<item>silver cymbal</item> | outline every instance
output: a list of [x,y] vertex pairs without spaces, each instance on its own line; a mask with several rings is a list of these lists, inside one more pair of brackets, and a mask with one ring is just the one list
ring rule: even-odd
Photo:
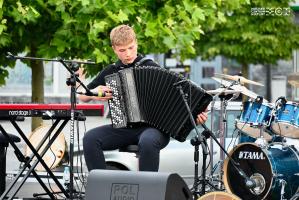
[[299,81],[291,80],[289,80],[288,83],[292,86],[298,88],[299,88]]
[[210,77],[213,79],[218,82],[225,87],[231,87],[232,86],[232,82],[224,80],[219,78],[214,77]]
[[241,83],[242,84],[246,84],[246,83],[260,86],[264,86],[263,84],[244,78],[246,77],[236,75],[232,76],[232,75],[223,74],[215,73],[214,76],[218,78],[222,78],[234,81],[237,81]]
[[213,95],[218,94],[222,94],[226,95],[230,94],[241,93],[241,91],[237,91],[225,88],[217,88],[219,89],[212,90],[208,90],[207,93]]
[[[221,84],[226,87],[228,87],[234,90],[235,91],[239,91],[243,94],[251,98],[255,99],[260,95],[258,95],[255,93],[249,90],[244,86],[237,84],[238,85],[234,84],[231,84],[233,83],[219,78],[213,77],[211,78],[213,79]],[[263,100],[267,101],[266,99]]]
[[294,73],[290,74],[287,76],[288,82],[288,83],[294,87],[299,88],[299,73]]

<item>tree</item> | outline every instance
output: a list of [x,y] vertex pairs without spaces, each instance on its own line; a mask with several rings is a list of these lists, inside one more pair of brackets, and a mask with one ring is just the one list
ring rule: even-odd
[[[58,17],[58,15],[49,8],[44,7],[42,1],[27,1],[26,3],[22,3],[19,1],[0,1],[1,14],[0,15],[1,19],[0,32],[0,46],[1,54],[0,63],[3,64],[0,68],[0,84],[5,84],[5,78],[8,74],[7,70],[7,66],[14,67],[15,61],[8,60],[4,55],[8,52],[15,54],[26,52],[28,56],[38,57],[44,55],[40,53],[41,45],[50,43],[51,39],[57,28],[61,26],[61,21]],[[31,101],[35,103],[44,103],[44,86],[43,82],[44,74],[44,70],[43,63],[39,61],[22,61],[32,68],[32,97]],[[34,129],[41,124],[41,119],[36,118],[32,122],[32,129]]]
[[[97,67],[91,66],[84,66],[88,75],[94,75],[99,72],[102,68],[115,59],[112,49],[110,46],[109,35],[110,30],[117,25],[123,23],[132,25],[138,34],[139,46],[143,53],[163,53],[175,48],[182,59],[193,57],[197,55],[195,44],[200,38],[203,32],[203,27],[213,27],[218,23],[223,21],[224,14],[219,8],[229,8],[233,10],[247,1],[233,1],[226,3],[221,1],[207,0],[200,1],[192,0],[142,0],[138,1],[128,0],[117,1],[111,0],[81,0],[77,1],[67,0],[38,0],[34,1],[22,0],[0,0],[0,50],[2,55],[9,51],[15,54],[26,52],[29,56],[51,58],[59,57],[71,59],[87,59],[94,58],[98,64]],[[32,68],[32,102],[44,103],[43,74],[43,66],[41,62],[36,62],[32,61],[27,63]],[[0,84],[5,84],[5,77],[8,77],[7,67],[14,67],[14,62],[8,60],[3,56],[0,58]]]
[[[217,9],[223,6],[222,1],[206,0],[202,1],[190,0],[176,1],[178,0],[141,0],[137,2],[132,0],[113,1],[109,0],[104,1],[98,0],[91,1],[87,0],[79,1],[75,3],[71,1],[60,0],[52,1],[47,2],[57,5],[56,11],[60,16],[63,21],[63,25],[56,31],[50,44],[46,44],[48,48],[58,49],[60,55],[83,58],[94,58],[99,65],[97,67],[91,66],[84,66],[88,75],[95,75],[105,66],[115,60],[114,54],[110,44],[109,33],[112,28],[119,24],[128,24],[134,27],[137,33],[140,49],[144,54],[151,53],[163,53],[167,52],[171,49],[176,49],[182,59],[193,57],[197,55],[195,47],[195,41],[199,40],[203,31],[203,26],[214,26],[222,20],[223,13]],[[236,8],[243,2],[235,1],[226,6],[232,9]],[[55,56],[55,52],[45,48],[47,56],[51,57]]]
[[[281,59],[290,59],[292,55],[292,50],[299,48],[299,28],[294,22],[294,17],[289,6],[290,0],[280,1],[252,0],[250,4],[242,4],[240,8],[232,12],[225,12],[226,23],[221,24],[213,29],[207,30],[205,31],[205,35],[196,43],[197,49],[204,58],[210,58],[218,55],[222,55],[237,60],[242,66],[242,73],[246,78],[248,75],[248,64],[263,64],[268,67]],[[267,96],[268,100],[270,95],[269,93]]]

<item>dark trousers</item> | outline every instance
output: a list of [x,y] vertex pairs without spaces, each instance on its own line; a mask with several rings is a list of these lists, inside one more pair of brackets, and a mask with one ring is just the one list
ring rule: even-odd
[[158,171],[159,167],[159,158],[160,150],[166,146],[169,143],[170,137],[162,133],[158,130],[154,128],[145,127],[139,128],[126,128],[116,129],[109,125],[104,125],[90,130],[86,133],[83,139],[83,146],[84,154],[87,166],[89,171],[95,169],[105,169],[106,167],[104,155],[102,150],[113,150],[130,145],[134,144],[138,144],[139,152],[139,171]]

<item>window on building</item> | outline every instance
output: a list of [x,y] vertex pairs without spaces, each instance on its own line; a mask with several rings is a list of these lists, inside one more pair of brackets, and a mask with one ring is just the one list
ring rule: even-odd
[[214,76],[215,70],[215,68],[211,66],[203,66],[202,71],[203,78],[212,78],[210,77]]
[[201,87],[206,90],[212,90],[216,89],[216,88],[215,84],[205,83],[206,84],[201,84]]

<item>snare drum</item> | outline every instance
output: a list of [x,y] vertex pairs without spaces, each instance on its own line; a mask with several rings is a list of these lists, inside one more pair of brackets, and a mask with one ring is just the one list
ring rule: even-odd
[[231,157],[239,164],[239,168],[243,170],[246,175],[256,183],[255,187],[251,189],[246,187],[244,178],[240,176],[230,161],[226,159],[223,166],[224,175],[223,179],[225,187],[229,193],[233,193],[245,200],[258,199],[281,199],[281,193],[283,183],[286,183],[284,189],[284,199],[289,199],[295,194],[299,187],[299,159],[297,150],[292,146],[286,146],[281,143],[273,143],[266,148],[260,148],[256,143],[243,143],[235,147],[230,153]]
[[262,133],[264,138],[269,141],[272,137],[270,132],[266,129],[264,129],[264,126],[268,126],[270,122],[271,118],[271,115],[272,107],[270,104],[253,102],[248,101],[244,103],[243,110],[240,118],[241,119],[236,122],[236,127],[242,132],[254,138],[257,138],[261,136],[261,128],[263,128]]
[[288,103],[282,105],[281,107],[276,110],[276,115],[274,120],[271,124],[271,128],[274,133],[287,137],[294,138],[299,138],[299,106],[297,103],[291,102],[286,102]]
[[200,200],[241,200],[240,198],[233,194],[230,194],[225,192],[219,191],[215,191],[217,192],[210,192],[204,195],[197,199]]

